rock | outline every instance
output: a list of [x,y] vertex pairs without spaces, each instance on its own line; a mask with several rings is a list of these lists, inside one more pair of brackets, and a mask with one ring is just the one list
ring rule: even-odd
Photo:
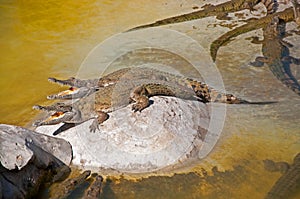
[[[89,127],[92,121],[90,120],[60,133],[56,136],[64,139],[71,143],[73,151],[73,157],[72,164],[79,165],[86,169],[100,168],[117,170],[123,172],[131,172],[138,173],[155,171],[171,165],[174,165],[192,158],[198,158],[198,154],[207,137],[210,120],[209,106],[205,104],[197,101],[184,100],[173,97],[169,97],[155,96],[150,99],[154,101],[149,107],[140,112],[132,112],[131,105],[111,113],[109,119],[100,126],[100,132],[93,133],[89,132]],[[62,124],[57,125],[38,127],[35,131],[49,135],[54,135]]]
[[34,151],[27,146],[26,147],[26,142],[31,142],[46,152],[52,154],[62,162],[67,165],[71,162],[72,156],[72,152],[71,145],[63,139],[55,138],[37,133],[27,129],[21,127],[3,124],[0,124],[0,143],[1,141],[0,150],[0,161],[4,168],[11,170],[14,169],[22,169],[31,159],[33,157]]
[[0,167],[0,194],[1,198],[30,198],[35,195],[42,184],[46,182],[51,182],[56,174],[60,176],[59,180],[69,174],[70,170],[68,167],[72,157],[71,145],[62,139],[47,136],[19,127],[10,125],[0,124],[0,158],[1,162]]

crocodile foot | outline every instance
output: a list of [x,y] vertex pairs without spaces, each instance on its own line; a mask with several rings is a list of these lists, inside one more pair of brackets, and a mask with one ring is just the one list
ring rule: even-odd
[[137,98],[135,98],[136,103],[132,105],[132,110],[135,112],[139,111],[140,112],[144,109],[149,106],[150,102],[149,104],[149,98],[146,96],[141,96]]

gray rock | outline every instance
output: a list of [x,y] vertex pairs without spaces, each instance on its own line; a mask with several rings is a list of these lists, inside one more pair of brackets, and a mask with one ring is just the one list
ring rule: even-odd
[[[73,164],[82,166],[86,169],[100,168],[117,170],[123,172],[132,172],[137,173],[154,171],[172,165],[179,163],[192,158],[198,158],[199,152],[205,141],[210,121],[209,105],[196,101],[192,101],[184,100],[173,97],[165,97],[157,96],[151,98],[154,103],[141,112],[133,112],[130,105],[126,107],[111,113],[109,119],[100,126],[100,132],[93,133],[89,132],[89,126],[92,121],[90,120],[60,133],[57,136],[70,142],[73,150]],[[35,131],[49,135],[52,135],[61,125],[44,126],[38,127]]]
[[21,127],[10,125],[0,124],[0,161],[3,166],[7,169],[11,170],[16,168],[21,169],[28,163],[33,156],[34,151],[27,146],[26,145],[26,141],[31,142],[46,152],[52,154],[61,161],[67,165],[71,162],[72,156],[72,152],[71,145],[63,139],[55,138],[37,133],[27,129]]
[[72,157],[71,145],[63,139],[55,138],[44,135],[19,127],[10,125],[0,124],[0,164],[0,198],[6,199],[19,198],[33,198],[42,184],[48,182],[52,183],[55,180],[61,180],[67,176],[70,172],[68,166]]

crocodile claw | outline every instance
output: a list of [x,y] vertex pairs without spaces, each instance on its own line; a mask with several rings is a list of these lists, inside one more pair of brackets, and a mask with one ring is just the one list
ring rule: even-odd
[[139,111],[140,113],[145,107],[138,103],[132,105],[132,110],[135,112]]

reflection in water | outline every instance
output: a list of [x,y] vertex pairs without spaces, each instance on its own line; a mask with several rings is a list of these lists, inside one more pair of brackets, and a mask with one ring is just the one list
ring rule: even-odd
[[[117,198],[114,192],[111,187],[111,186],[113,183],[113,181],[112,180],[108,178],[108,180],[107,178],[104,186],[102,190],[101,198],[104,199],[113,199]],[[127,199],[127,196],[126,197]]]
[[[280,101],[276,105],[256,106],[228,106],[225,125],[221,139],[212,154],[185,174],[176,174],[171,177],[150,177],[134,182],[122,179],[117,184],[117,180],[108,181],[104,186],[103,193],[104,198],[171,198],[262,198],[282,174],[269,172],[264,169],[262,160],[268,159],[291,162],[295,154],[299,152],[299,135],[300,113],[299,98],[294,93],[290,92],[276,80],[268,70],[255,70],[249,67],[242,68],[246,63],[250,62],[261,49],[244,40],[247,34],[237,40],[233,41],[219,52],[219,57],[217,64],[225,82],[226,89],[254,101]],[[53,76],[60,78],[67,78],[75,75],[79,66],[90,50],[100,42],[114,34],[159,18],[176,15],[184,9],[190,11],[195,4],[193,0],[189,0],[181,6],[177,2],[169,0],[165,2],[158,1],[138,1],[106,0],[98,1],[94,0],[72,1],[47,0],[42,2],[32,1],[11,1],[5,0],[0,2],[0,28],[1,32],[0,43],[0,89],[0,105],[1,123],[24,125],[33,119],[35,112],[31,110],[32,105],[51,103],[46,101],[45,96],[62,90],[54,85],[49,85],[46,78]],[[192,38],[208,49],[210,43],[228,29],[220,27],[209,28],[209,24],[214,18],[195,20],[192,24],[179,24],[170,28],[183,32]],[[299,53],[299,43],[295,43],[294,50]],[[219,168],[211,171],[215,165]]]
[[[160,176],[147,178],[134,182],[123,179],[121,179],[119,184],[114,183],[110,186],[116,191],[118,197],[123,195],[129,198],[247,198],[240,194],[240,189],[245,190],[251,177],[248,170],[240,165],[230,170],[222,172],[215,167],[209,173],[203,169],[197,173],[177,174],[171,177],[164,177]],[[253,198],[262,198],[262,196],[256,193],[252,193]]]

